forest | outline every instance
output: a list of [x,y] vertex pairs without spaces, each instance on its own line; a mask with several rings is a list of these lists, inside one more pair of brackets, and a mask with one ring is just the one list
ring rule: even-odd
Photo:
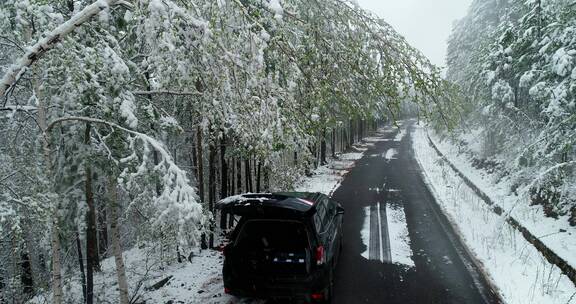
[[170,264],[187,260],[193,248],[207,248],[213,245],[215,220],[212,213],[216,200],[236,193],[288,190],[303,176],[358,141],[381,123],[398,119],[404,107],[451,125],[454,117],[447,95],[454,87],[440,77],[440,71],[382,20],[346,0],[95,0],[4,0],[0,5],[0,257],[0,298],[7,303],[21,303],[38,295],[49,293],[52,304],[70,301],[70,284],[80,282],[85,303],[102,302],[94,288],[94,275],[100,271],[102,259],[114,258],[120,304],[133,303],[141,288],[129,289],[123,252],[131,248],[149,248],[152,260]]
[[543,208],[546,215],[576,225],[576,177],[574,170],[576,151],[576,67],[573,60],[576,55],[576,3],[566,0],[538,1],[509,0],[505,1],[473,1],[467,16],[456,23],[448,45],[448,64],[447,79],[458,85],[462,94],[458,102],[461,106],[461,123],[456,132],[460,134],[472,133],[477,134],[480,147],[478,165],[499,172],[502,178],[510,178],[514,181],[513,192],[525,192],[529,197],[529,203]]
[[[124,263],[129,251],[147,252],[145,262],[163,266],[191,261],[197,251],[215,247],[217,220],[214,207],[219,200],[235,194],[293,190],[302,179],[341,155],[383,125],[392,126],[407,116],[425,122],[473,158],[474,166],[511,184],[507,192],[517,194],[517,204],[531,205],[528,217],[541,216],[534,209],[573,228],[576,224],[576,8],[575,0],[473,0],[466,16],[455,23],[448,42],[447,69],[435,66],[390,25],[351,0],[1,0],[0,9],[0,303],[22,303],[42,299],[55,304],[72,303],[82,297],[84,303],[137,303],[145,287],[141,279],[150,274],[131,271]],[[97,281],[105,262],[113,260],[118,299],[104,299]],[[81,296],[75,295],[74,286],[81,286]]]

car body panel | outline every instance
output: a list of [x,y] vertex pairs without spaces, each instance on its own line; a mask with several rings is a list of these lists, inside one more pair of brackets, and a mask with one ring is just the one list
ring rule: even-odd
[[[297,298],[310,301],[312,294],[324,293],[331,285],[332,276],[340,253],[343,216],[343,210],[338,203],[331,200],[325,195],[317,193],[276,193],[272,194],[249,194],[225,199],[217,204],[217,208],[225,212],[242,216],[236,228],[230,237],[230,242],[224,249],[225,258],[223,267],[224,285],[228,293],[239,296],[271,298]],[[288,227],[296,232],[300,229],[295,223],[301,224],[309,240],[295,246],[300,249],[283,251],[276,248],[268,247],[268,240],[273,240],[266,230],[282,231],[284,239],[291,237],[290,232],[278,227]],[[262,224],[262,232],[257,229],[251,233],[256,235],[251,246],[245,247],[242,243],[244,239],[238,240],[239,236],[244,234],[244,228],[254,223]],[[321,246],[324,253],[323,263],[318,262],[318,251]],[[287,225],[273,228],[276,222]],[[301,239],[305,236],[299,231],[297,237]],[[264,267],[270,267],[270,271],[263,271]],[[270,227],[266,227],[266,222],[271,222]]]

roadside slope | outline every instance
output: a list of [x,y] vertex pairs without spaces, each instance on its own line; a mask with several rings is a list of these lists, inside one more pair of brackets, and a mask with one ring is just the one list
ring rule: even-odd
[[427,182],[441,208],[468,247],[491,279],[506,303],[515,304],[545,303],[549,304],[560,303],[564,304],[576,303],[576,289],[572,283],[556,266],[552,265],[529,243],[525,240],[522,234],[506,223],[505,217],[495,214],[490,208],[462,179],[436,152],[429,144],[424,127],[417,126],[413,133],[413,145],[415,154],[422,169]]

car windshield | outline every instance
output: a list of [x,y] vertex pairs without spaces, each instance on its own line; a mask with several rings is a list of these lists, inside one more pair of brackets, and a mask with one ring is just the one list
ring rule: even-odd
[[245,223],[241,229],[236,241],[236,246],[245,248],[258,249],[283,249],[287,250],[307,248],[309,243],[305,226],[301,222],[291,221],[265,220],[250,220]]

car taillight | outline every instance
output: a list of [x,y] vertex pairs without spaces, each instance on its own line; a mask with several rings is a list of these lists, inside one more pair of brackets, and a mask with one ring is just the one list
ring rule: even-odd
[[323,246],[322,245],[316,248],[316,253],[315,257],[317,265],[321,265],[325,263],[325,251]]
[[219,247],[218,250],[218,251],[222,252],[223,256],[226,257],[226,256],[230,250],[230,248],[229,244],[225,244],[227,245],[221,245],[220,249]]
[[319,300],[323,300],[324,298],[324,294],[322,293],[313,293],[315,294],[311,294],[311,296],[312,300],[319,301]]
[[220,245],[216,247],[216,250],[223,253],[225,256],[226,246],[228,245],[224,244],[220,244]]

